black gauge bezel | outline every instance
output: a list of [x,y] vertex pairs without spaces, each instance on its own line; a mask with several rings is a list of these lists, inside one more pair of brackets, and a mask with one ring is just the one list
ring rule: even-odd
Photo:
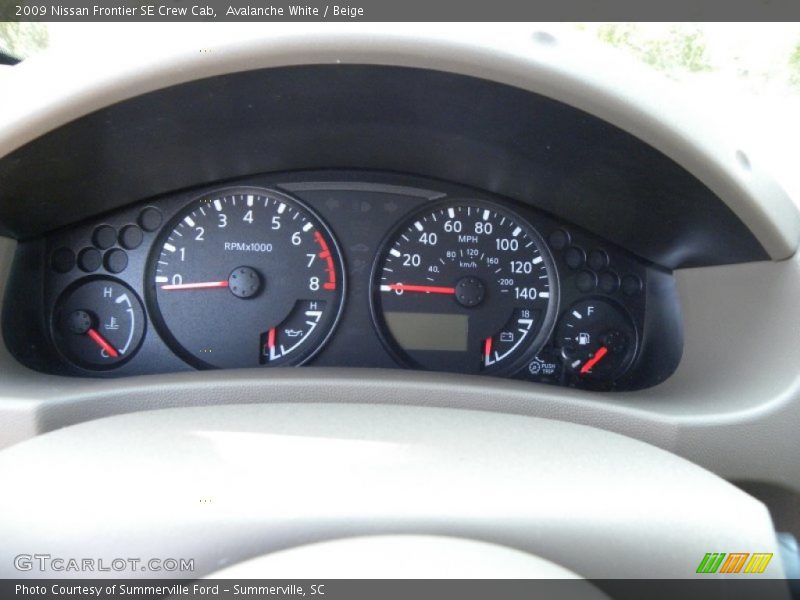
[[483,199],[458,196],[435,201],[416,208],[402,216],[381,241],[372,265],[370,276],[369,304],[372,321],[378,336],[386,349],[398,364],[407,368],[431,371],[426,366],[413,359],[396,341],[389,331],[380,307],[380,289],[379,279],[386,254],[394,241],[411,222],[441,209],[458,206],[482,207],[499,212],[511,219],[526,231],[537,244],[549,277],[550,298],[538,333],[527,345],[526,349],[515,359],[506,364],[490,368],[474,375],[497,376],[507,376],[517,373],[529,363],[549,340],[558,319],[560,296],[560,282],[557,268],[550,250],[543,237],[530,221],[516,210],[502,203]]
[[347,280],[344,259],[339,243],[328,224],[319,214],[306,203],[296,197],[272,188],[244,185],[246,186],[229,186],[206,191],[181,205],[167,222],[162,225],[151,247],[144,272],[143,288],[148,313],[156,331],[163,341],[175,354],[192,367],[202,370],[227,369],[238,367],[219,367],[201,360],[182,345],[172,334],[162,314],[158,303],[155,283],[156,265],[166,239],[175,228],[195,206],[206,200],[210,201],[230,195],[250,194],[277,198],[306,212],[317,223],[331,245],[330,251],[335,254],[334,261],[337,271],[337,281],[341,282],[340,300],[334,317],[327,331],[320,341],[299,355],[300,359],[277,365],[244,365],[237,368],[267,368],[296,367],[307,363],[317,355],[327,344],[340,322],[347,298]]
[[[83,277],[69,284],[58,296],[48,320],[48,331],[54,347],[59,356],[69,364],[86,371],[95,372],[108,372],[120,367],[132,359],[140,349],[148,332],[148,310],[139,295],[129,284],[116,277],[96,274]],[[109,281],[124,288],[138,303],[143,316],[141,336],[134,347],[126,356],[108,365],[98,365],[77,360],[68,355],[62,348],[59,341],[63,338],[57,329],[56,321],[60,315],[61,308],[65,299],[77,289],[95,281]]]
[[[567,377],[590,389],[612,389],[618,381],[628,374],[638,358],[641,344],[641,334],[636,321],[628,308],[612,298],[594,294],[573,302],[560,313],[555,326],[553,336],[554,346],[557,350],[564,364],[564,372]],[[587,302],[604,303],[616,310],[626,319],[634,335],[634,343],[625,358],[627,362],[624,368],[610,380],[595,379],[591,377],[579,378],[567,369],[566,362],[562,354],[563,346],[562,341],[557,334],[562,323],[576,306]]]

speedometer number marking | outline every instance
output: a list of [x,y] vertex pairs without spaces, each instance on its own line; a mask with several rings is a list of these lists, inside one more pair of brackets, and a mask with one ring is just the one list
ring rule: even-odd
[[463,201],[427,210],[410,219],[391,236],[376,264],[374,272],[373,313],[385,341],[400,359],[412,365],[431,369],[473,372],[494,372],[516,368],[536,347],[554,319],[555,275],[541,238],[522,218],[499,206],[481,201]]

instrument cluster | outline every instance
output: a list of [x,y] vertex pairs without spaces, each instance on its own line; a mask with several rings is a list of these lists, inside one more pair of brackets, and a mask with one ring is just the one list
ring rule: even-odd
[[381,173],[317,172],[255,177],[152,199],[19,245],[11,282],[25,301],[7,301],[3,318],[6,343],[21,363],[43,371],[74,376],[122,376],[196,369],[271,368],[303,365],[400,368],[495,376],[598,390],[621,390],[648,387],[665,379],[677,366],[681,351],[680,317],[671,273],[593,235],[536,210],[536,192],[527,205],[441,182]]

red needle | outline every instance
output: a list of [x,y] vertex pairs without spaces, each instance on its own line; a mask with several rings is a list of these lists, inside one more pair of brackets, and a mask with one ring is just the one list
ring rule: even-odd
[[119,355],[118,351],[108,342],[94,329],[90,328],[86,334],[112,358],[117,358]]
[[455,288],[451,287],[444,287],[420,285],[394,284],[380,286],[385,291],[393,291],[416,292],[428,293],[447,294],[455,294]]
[[590,359],[582,366],[580,370],[580,374],[585,374],[591,370],[593,366],[594,366],[608,353],[608,349],[604,346],[602,346],[595,352],[594,356]]
[[161,289],[169,291],[174,290],[206,289],[221,288],[227,288],[229,284],[227,280],[223,281],[203,282],[194,283],[176,284],[161,285]]
[[276,330],[274,327],[269,330],[268,335],[268,340],[267,345],[270,350],[272,350],[275,346]]
[[492,337],[489,337],[485,339],[484,344],[484,354],[487,359],[489,358],[491,353],[492,347]]

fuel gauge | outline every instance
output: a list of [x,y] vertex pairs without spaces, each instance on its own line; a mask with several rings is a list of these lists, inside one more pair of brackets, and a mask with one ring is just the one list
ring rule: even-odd
[[103,370],[118,366],[132,356],[138,348],[144,336],[144,312],[141,303],[135,293],[127,286],[111,278],[96,278],[83,281],[67,289],[58,301],[52,320],[53,335],[56,345],[63,355],[76,365],[93,370]]
[[611,384],[628,370],[635,356],[637,341],[636,330],[629,316],[610,302],[599,299],[590,299],[574,304],[563,316],[558,326],[556,336],[567,372],[575,379],[594,384]]

